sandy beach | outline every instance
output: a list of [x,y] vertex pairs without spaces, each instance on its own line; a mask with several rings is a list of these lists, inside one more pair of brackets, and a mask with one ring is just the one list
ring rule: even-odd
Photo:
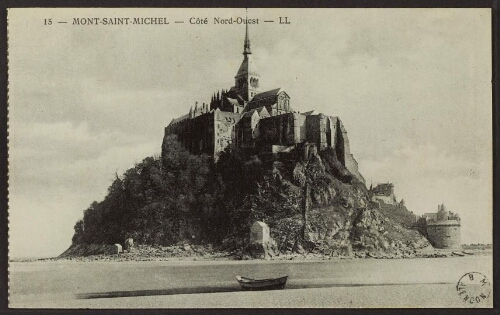
[[[354,259],[323,261],[195,261],[101,262],[48,261],[10,263],[10,294],[9,307],[16,308],[211,308],[240,307],[244,308],[317,307],[341,308],[346,307],[492,307],[493,296],[476,303],[464,302],[456,288],[458,280],[466,273],[475,271],[485,275],[492,283],[493,279],[492,256],[469,256],[468,257],[403,259],[395,260]],[[236,275],[260,278],[288,275],[289,279],[284,290],[255,292],[242,292],[235,280]]]

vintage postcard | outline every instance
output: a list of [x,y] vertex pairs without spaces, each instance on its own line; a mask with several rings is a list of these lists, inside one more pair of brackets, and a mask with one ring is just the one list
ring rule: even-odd
[[326,9],[188,8],[16,8],[8,10],[9,146],[9,308],[21,308],[489,308],[493,307],[492,199],[492,45],[490,9]]

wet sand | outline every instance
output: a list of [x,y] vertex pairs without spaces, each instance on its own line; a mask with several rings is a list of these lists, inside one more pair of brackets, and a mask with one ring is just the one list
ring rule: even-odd
[[[492,307],[492,297],[477,303],[467,303],[457,294],[456,283],[465,273],[473,271],[480,272],[493,281],[492,256],[468,256],[470,257],[384,260],[364,259],[321,261],[224,261],[208,262],[204,261],[112,262],[89,262],[57,261],[10,263],[10,307],[17,308],[159,308],[289,307]],[[242,292],[235,279],[236,275],[262,278],[289,275],[285,290],[254,292]]]

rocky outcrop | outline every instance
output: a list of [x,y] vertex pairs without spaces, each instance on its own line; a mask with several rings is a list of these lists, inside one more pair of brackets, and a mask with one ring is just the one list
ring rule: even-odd
[[418,249],[422,249],[430,245],[426,239],[415,230],[406,228],[381,213],[376,209],[362,211],[354,223],[351,235],[351,239],[353,243],[353,247],[359,251],[370,252],[380,252],[395,253],[403,251],[414,251]]
[[[319,153],[309,145],[307,158],[296,163],[293,170],[293,183],[304,190],[304,212],[301,219],[295,218],[294,222],[301,222],[303,233],[298,243],[308,253],[315,253],[330,256],[375,255],[382,253],[399,256],[411,253],[430,245],[426,239],[416,230],[407,225],[406,207],[403,215],[387,215],[381,212],[378,204],[370,202],[368,192],[365,186],[338,161],[335,150],[326,149]],[[279,248],[285,248],[290,252],[297,252],[298,247],[296,240],[292,239],[285,245]],[[406,219],[399,222],[400,217]]]

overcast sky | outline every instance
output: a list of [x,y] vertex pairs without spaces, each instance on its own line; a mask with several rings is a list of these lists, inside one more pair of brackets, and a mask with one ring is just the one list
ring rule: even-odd
[[[213,18],[245,17],[245,9],[164,9],[10,9],[9,14],[9,179],[10,256],[56,256],[70,246],[74,225],[92,201],[102,201],[114,177],[148,156],[160,154],[164,127],[175,117],[185,114],[195,102],[209,102],[213,91],[230,88],[242,59],[245,25],[213,25]],[[261,75],[261,86],[264,90],[281,87],[290,95],[292,108],[301,112],[314,109],[341,118],[348,132],[352,152],[367,183],[394,182],[397,199],[404,198],[408,208],[415,213],[435,212],[440,202],[462,217],[462,241],[492,243],[491,21],[489,9],[249,9],[249,18],[259,18],[259,24],[250,26],[250,38],[255,63]],[[71,23],[75,17],[166,17],[170,25],[75,26]],[[209,25],[190,25],[190,17],[207,17]],[[291,24],[282,26],[276,22],[286,15]],[[52,18],[53,25],[43,25],[46,18]],[[184,20],[185,24],[174,24],[174,20]]]

